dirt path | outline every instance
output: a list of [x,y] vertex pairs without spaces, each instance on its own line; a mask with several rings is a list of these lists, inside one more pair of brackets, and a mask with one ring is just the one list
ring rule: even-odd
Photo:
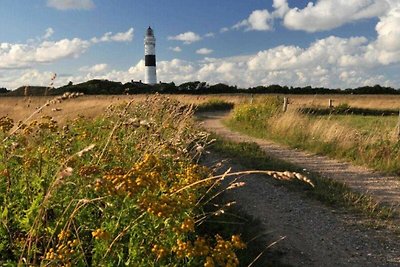
[[[235,200],[244,212],[257,220],[259,230],[268,233],[263,239],[264,244],[268,244],[284,236],[287,237],[271,249],[280,256],[283,263],[293,266],[400,266],[400,235],[386,228],[374,229],[359,223],[364,219],[356,215],[347,213],[341,210],[334,210],[323,205],[319,202],[305,197],[302,193],[290,191],[282,186],[278,186],[264,176],[252,175],[243,178],[247,186],[225,192],[225,201]],[[339,169],[350,168],[341,174],[350,176],[349,181],[356,181],[351,176],[359,174],[358,168],[354,169],[348,165],[328,160],[322,157],[316,157],[300,152],[281,147],[265,141],[246,137],[230,131],[221,125],[220,119],[226,114],[214,114],[205,115],[203,126],[207,129],[236,141],[251,141],[259,143],[267,152],[277,157],[295,163],[313,171],[317,170],[323,175],[327,176]],[[233,171],[243,170],[242,166],[228,163],[222,167],[221,171],[233,166]],[[208,155],[208,161],[220,161],[218,155]],[[364,184],[356,184],[358,190],[362,190]],[[259,263],[254,266],[265,266],[265,263]],[[361,174],[367,177],[365,169]],[[230,181],[225,179],[225,183]]]
[[[297,266],[318,267],[323,266],[327,267],[340,266],[400,266],[400,235],[384,228],[374,229],[361,224],[359,216],[330,208],[323,205],[318,201],[307,198],[300,192],[291,191],[283,186],[276,185],[272,180],[260,175],[249,175],[241,178],[237,181],[244,181],[247,185],[233,190],[229,190],[224,193],[224,202],[235,201],[242,212],[242,216],[251,216],[257,223],[253,226],[249,224],[254,236],[265,234],[258,241],[265,247],[285,236],[284,239],[268,250],[268,254],[253,266]],[[230,167],[232,172],[246,170],[241,166],[228,161],[220,168],[221,174]],[[218,155],[209,154],[206,159],[208,164],[212,165],[222,160]],[[223,180],[226,185],[234,179],[227,179]]]
[[308,153],[303,151],[296,150],[265,140],[247,136],[230,130],[222,124],[221,120],[228,115],[226,112],[215,112],[211,113],[205,113],[201,115],[204,128],[217,134],[234,141],[241,142],[255,142],[268,154],[276,158],[284,160],[292,163],[310,171],[317,173],[324,177],[330,178],[344,183],[351,188],[359,192],[368,194],[372,196],[378,201],[388,205],[400,212],[400,178],[395,176],[390,176],[362,167],[350,165],[352,164],[330,159],[326,157]]

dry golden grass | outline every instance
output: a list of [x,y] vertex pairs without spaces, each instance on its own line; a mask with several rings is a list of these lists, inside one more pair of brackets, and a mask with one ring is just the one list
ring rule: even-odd
[[[67,100],[61,103],[53,104],[43,110],[40,115],[47,115],[51,116],[56,120],[61,123],[79,116],[84,116],[88,118],[93,118],[103,113],[107,106],[114,104],[125,102],[132,99],[132,98],[139,101],[145,99],[148,95],[138,95],[128,96],[124,95],[112,96],[99,95],[97,96],[84,96],[74,99]],[[345,103],[353,107],[383,109],[400,109],[400,96],[394,95],[286,95],[289,99],[289,110],[307,106],[328,106],[328,99],[333,99],[334,106]],[[17,121],[26,118],[38,108],[55,97],[46,97],[0,97],[0,116],[7,116]],[[175,99],[187,104],[200,104],[208,101],[211,99],[217,99],[237,104],[240,103],[248,103],[252,101],[258,101],[264,97],[264,95],[236,94],[220,94],[218,95],[168,95],[168,97]],[[52,111],[57,108],[60,111]]]
[[[143,100],[149,96],[143,94],[141,95],[133,95],[129,96],[125,95],[118,95],[108,96],[104,95],[90,96],[82,96],[74,99],[70,99],[63,101],[60,103],[52,104],[41,111],[39,115],[42,116],[50,116],[60,123],[63,123],[69,119],[73,119],[79,116],[83,116],[87,118],[92,118],[101,115],[109,105],[121,103],[129,101],[133,99],[139,101]],[[11,118],[15,121],[23,120],[54,97],[44,97],[0,97],[0,117],[7,116]],[[249,98],[249,96],[243,95],[219,95],[215,96],[176,95],[168,95],[169,98],[175,99],[187,104],[200,104],[211,99],[219,99],[231,102],[238,103],[244,101]]]
[[400,109],[400,95],[286,95],[289,99],[289,108],[298,107],[320,106],[324,107],[328,107],[328,100],[331,99],[333,100],[333,105],[337,106],[341,104],[347,104],[352,107],[362,108],[379,109]]

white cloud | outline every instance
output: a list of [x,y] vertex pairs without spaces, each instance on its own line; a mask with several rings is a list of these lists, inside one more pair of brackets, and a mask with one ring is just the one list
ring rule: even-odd
[[380,48],[390,52],[400,51],[400,3],[398,6],[390,10],[387,15],[383,16],[379,22],[376,26],[376,30],[378,34],[377,44]]
[[76,58],[83,54],[89,48],[94,44],[100,42],[120,42],[133,40],[133,27],[126,32],[118,33],[114,35],[107,33],[99,39],[93,37],[91,41],[78,38],[67,39],[63,39],[56,41],[50,41],[43,38],[45,37],[50,37],[54,32],[52,28],[49,28],[43,37],[36,40],[29,41],[26,43],[0,43],[0,69],[5,69],[28,68],[35,66],[37,64],[50,63],[65,58]]
[[49,38],[54,34],[54,30],[50,27],[51,28],[47,28],[45,33],[43,37],[43,39],[47,39]]
[[273,13],[274,16],[282,18],[289,10],[289,6],[288,5],[287,0],[273,0],[273,6],[275,10]]
[[102,37],[98,38],[95,37],[90,40],[94,43],[105,42],[113,42],[111,41],[118,42],[128,42],[133,40],[134,34],[134,29],[132,28],[131,27],[128,31],[124,32],[120,32],[113,35],[113,33],[112,32],[108,32],[103,35]]
[[169,35],[168,40],[175,40],[184,42],[184,44],[190,44],[194,42],[196,42],[202,39],[199,35],[193,32],[189,31],[189,32],[182,33],[175,36],[170,36]]
[[232,29],[238,29],[245,28],[245,30],[265,31],[272,30],[272,27],[273,17],[269,12],[269,11],[265,9],[263,10],[256,10],[252,12],[248,18],[239,22],[233,26],[232,25]]
[[220,33],[224,33],[229,31],[229,28],[228,27],[224,27],[220,29]]
[[212,32],[208,32],[210,33],[206,33],[204,36],[204,37],[209,38],[213,37],[216,35]]
[[[275,11],[267,14],[276,19],[282,18],[284,22],[290,12],[296,12],[298,30],[317,31],[377,15],[379,20],[376,26],[377,37],[373,40],[360,36],[345,38],[333,36],[317,40],[305,48],[294,45],[283,45],[260,51],[252,55],[226,58],[205,58],[199,61],[188,61],[177,59],[157,62],[157,72],[159,80],[167,82],[172,81],[178,84],[186,81],[201,80],[211,83],[219,83],[236,84],[244,87],[274,84],[301,86],[311,85],[335,88],[339,87],[344,88],[379,84],[399,88],[400,78],[398,71],[400,64],[400,2],[396,0],[330,0],[337,4],[337,11],[333,11],[325,0],[321,0],[301,10],[289,7],[286,0],[274,0]],[[96,42],[75,38],[56,41],[42,41],[24,44],[0,43],[0,86],[15,88],[24,84],[48,84],[52,73],[29,69],[16,69],[31,67],[38,63],[51,62],[67,57],[78,57]],[[58,76],[55,84],[62,85],[71,80],[75,83],[95,78],[114,80],[124,82],[144,79],[144,61],[142,60],[127,70],[104,70],[96,72],[94,68],[87,72],[69,76]],[[256,15],[250,20],[251,14],[241,27],[245,29],[251,27],[261,29],[272,25],[271,21]],[[200,40],[200,36],[192,32],[188,32],[168,38],[172,40],[177,40],[188,43]],[[98,41],[117,41],[125,38],[112,38],[113,33],[103,35]],[[342,19],[342,12],[348,12],[350,17],[339,23],[334,14]],[[301,19],[307,17],[313,19],[314,25],[310,26]],[[326,18],[320,14],[322,5],[326,5]],[[374,9],[378,3],[383,3],[380,9]],[[343,11],[346,6],[349,10]],[[384,6],[387,11],[382,11]]]
[[107,69],[108,65],[105,63],[102,63],[91,66],[92,67],[85,66],[79,69],[79,70],[83,72],[96,73],[101,73],[105,71]]
[[86,10],[93,9],[95,6],[92,0],[47,0],[47,6],[60,10],[64,10],[77,9],[77,10],[82,9]]
[[195,51],[197,52],[195,53],[203,55],[207,55],[213,52],[213,50],[211,49],[205,48],[201,48]]
[[[277,84],[292,86],[321,86],[333,88],[345,88],[379,84],[387,86],[400,87],[400,78],[397,74],[396,67],[400,67],[400,60],[389,68],[384,67],[379,61],[373,62],[366,56],[371,45],[365,37],[341,38],[332,36],[327,38],[316,41],[306,48],[302,48],[295,46],[281,46],[261,51],[252,55],[223,58],[208,58],[198,61],[189,61],[178,59],[157,62],[157,73],[159,81],[168,82],[173,81],[178,84],[188,81],[201,80],[211,84],[222,83],[241,86],[246,88],[250,86]],[[86,81],[90,79],[105,79],[125,82],[144,79],[144,61],[140,60],[137,64],[126,70],[108,70],[101,66],[86,67],[92,70],[82,75],[65,76],[59,75],[55,82],[56,86],[64,85],[70,80],[76,83]],[[36,70],[9,70],[5,76],[0,69],[0,85],[9,88],[15,88],[25,84],[48,85],[51,77],[51,72],[40,72]]]
[[63,39],[55,42],[51,41],[46,41],[42,42],[39,46],[34,49],[34,53],[31,54],[31,51],[26,51],[29,52],[25,55],[28,60],[30,56],[34,56],[32,59],[38,62],[49,62],[68,57],[77,57],[86,51],[86,50],[90,45],[88,41],[82,40],[78,38],[70,39]]
[[318,0],[315,4],[311,2],[303,9],[294,8],[287,11],[287,0],[276,0],[274,3],[278,9],[277,13],[284,14],[283,21],[284,24],[287,28],[295,30],[303,30],[309,32],[323,31],[333,29],[348,23],[359,20],[382,16],[388,11],[389,7],[388,0],[354,0],[350,1],[344,0]]
[[195,76],[196,70],[195,63],[179,59],[174,59],[170,61],[162,61],[158,63],[157,68],[157,72],[158,80],[165,82],[177,81],[178,83],[183,80],[188,81],[192,81]]
[[68,57],[77,57],[86,51],[86,49],[90,46],[90,42],[77,38],[72,39],[63,39],[55,42],[53,41],[44,41],[38,45],[34,44],[19,44],[1,43],[0,48],[0,69],[3,68],[9,69],[30,67],[36,63],[46,63]]
[[[187,61],[178,59],[158,62],[157,67],[157,73],[159,80],[166,82],[173,81],[177,84],[197,80],[206,81],[212,84],[219,83],[234,84],[245,87],[261,85],[278,84],[292,86],[322,86],[334,88],[340,87],[344,88],[379,84],[389,86],[399,86],[400,80],[396,73],[385,72],[385,68],[380,61],[371,61],[367,55],[371,45],[365,37],[341,38],[333,36],[316,41],[305,48],[294,46],[281,46],[261,51],[253,55],[224,58],[208,58],[198,61]],[[142,60],[127,71],[112,71],[100,77],[109,79],[113,78],[120,81],[143,80],[144,76],[144,62]],[[400,65],[400,59],[397,64]]]
[[169,47],[169,50],[176,52],[180,52],[183,50],[178,46],[174,47]]

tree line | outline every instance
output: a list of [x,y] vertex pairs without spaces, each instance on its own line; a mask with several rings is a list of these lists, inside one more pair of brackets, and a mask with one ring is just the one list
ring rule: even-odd
[[144,84],[141,82],[132,81],[124,84],[120,82],[96,79],[77,84],[70,82],[67,85],[56,88],[51,88],[32,86],[24,86],[12,91],[5,88],[0,88],[0,95],[18,96],[31,95],[43,95],[44,92],[49,95],[59,95],[68,92],[78,92],[90,95],[97,94],[140,94],[145,93],[178,94],[219,94],[223,93],[228,94],[242,93],[261,94],[352,94],[400,94],[400,90],[390,87],[386,87],[378,85],[343,89],[339,88],[333,89],[331,88],[307,86],[303,87],[291,87],[278,85],[260,86],[245,88],[241,88],[234,86],[221,83],[210,85],[208,83],[199,81],[187,82],[177,85],[173,82],[169,83],[160,83],[153,85]]

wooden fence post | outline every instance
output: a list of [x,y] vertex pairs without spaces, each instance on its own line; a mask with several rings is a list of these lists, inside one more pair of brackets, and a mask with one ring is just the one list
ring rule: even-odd
[[288,102],[288,98],[286,97],[284,97],[283,108],[283,112],[286,112],[287,110]]
[[334,100],[330,99],[328,101],[328,108],[332,108],[333,106],[333,101]]
[[396,135],[398,142],[400,139],[400,109],[399,111],[399,115],[397,124],[396,129]]

